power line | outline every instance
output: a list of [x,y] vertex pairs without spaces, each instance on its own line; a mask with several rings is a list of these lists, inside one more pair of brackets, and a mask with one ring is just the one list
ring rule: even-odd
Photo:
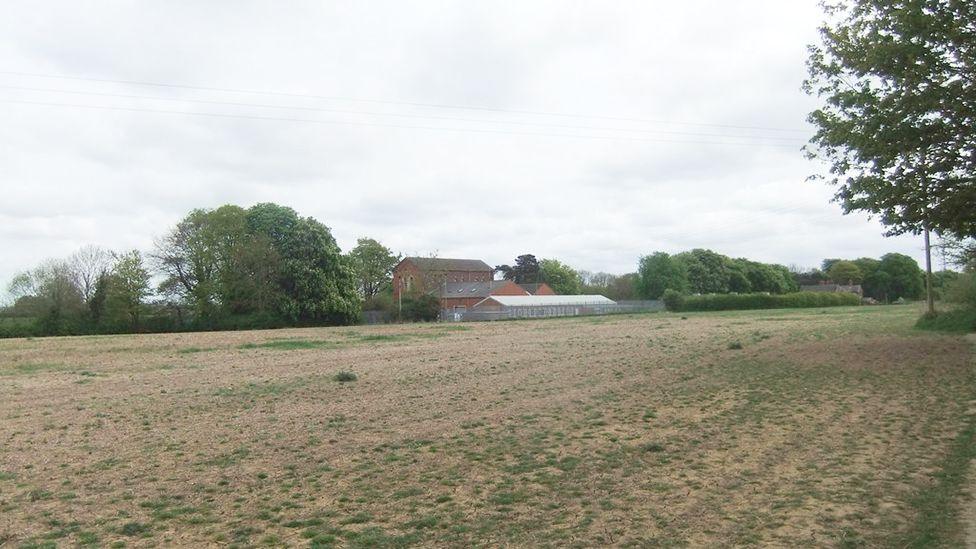
[[385,116],[405,118],[482,123],[486,122],[494,124],[545,127],[580,130],[641,133],[741,139],[766,140],[800,143],[806,142],[803,138],[753,135],[745,135],[689,132],[628,128],[571,125],[517,121],[501,121],[439,116],[338,109],[284,105],[207,100],[125,94],[16,86],[0,86],[0,89],[105,97],[204,104],[306,111],[375,116]]
[[492,134],[589,139],[615,141],[625,141],[682,144],[712,145],[753,146],[792,148],[797,146],[777,143],[761,143],[678,140],[614,136],[600,136],[577,134],[562,134],[467,128],[455,128],[432,126],[419,126],[381,123],[310,119],[236,114],[214,113],[140,108],[62,103],[7,99],[3,98],[0,102],[18,104],[132,112],[138,112],[218,118],[275,121],[336,125],[344,125],[457,132],[463,133]]
[[287,92],[267,91],[246,89],[214,87],[167,83],[58,75],[12,71],[0,71],[0,74],[41,78],[69,80],[181,89],[272,96],[297,97],[324,100],[358,102],[430,108],[479,111],[527,115],[610,120],[643,123],[691,126],[763,131],[803,133],[809,133],[808,130],[796,128],[784,128],[723,124],[716,124],[672,121],[626,117],[545,111],[520,110],[489,107],[372,99]]

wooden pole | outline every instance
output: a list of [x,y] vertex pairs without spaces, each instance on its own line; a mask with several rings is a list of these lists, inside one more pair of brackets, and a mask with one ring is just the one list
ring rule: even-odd
[[927,311],[929,315],[935,315],[934,299],[932,286],[933,278],[931,260],[930,232],[927,226],[924,229],[925,256],[926,268],[926,283],[927,305]]

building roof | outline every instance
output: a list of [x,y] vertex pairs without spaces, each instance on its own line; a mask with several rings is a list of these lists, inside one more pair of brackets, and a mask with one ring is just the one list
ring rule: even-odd
[[418,267],[421,271],[453,271],[476,272],[493,271],[493,268],[482,260],[468,259],[438,258],[418,257],[407,257],[402,261],[409,261]]
[[486,301],[491,300],[496,302],[503,306],[512,307],[532,306],[597,305],[612,305],[616,303],[603,295],[534,295],[518,296],[492,295],[474,306],[480,305]]
[[539,291],[540,287],[545,286],[549,286],[544,283],[523,283],[518,285],[530,294],[535,295]]
[[484,297],[488,297],[492,291],[513,283],[504,279],[503,281],[473,282],[465,282],[447,283],[440,286],[440,298],[457,298],[466,297],[471,298]]

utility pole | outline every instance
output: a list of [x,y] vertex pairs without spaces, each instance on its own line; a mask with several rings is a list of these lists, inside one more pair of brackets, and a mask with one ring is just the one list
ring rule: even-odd
[[925,258],[926,264],[926,283],[927,305],[927,312],[930,316],[935,314],[933,290],[932,285],[933,273],[932,275],[930,236],[930,231],[927,222],[924,227]]

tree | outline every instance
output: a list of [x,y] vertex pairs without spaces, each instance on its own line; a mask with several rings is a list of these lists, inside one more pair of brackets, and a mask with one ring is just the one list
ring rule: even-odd
[[107,286],[106,308],[110,316],[118,318],[133,330],[139,330],[142,311],[145,305],[144,300],[151,294],[150,279],[150,274],[144,266],[141,254],[135,250],[116,256],[116,261],[111,273],[108,277]]
[[923,279],[922,272],[915,260],[908,256],[896,253],[890,253],[882,256],[879,266],[879,272],[884,274],[880,277],[885,284],[888,299],[895,300],[900,298],[917,299],[923,294]]
[[556,294],[563,295],[574,295],[580,293],[580,276],[575,270],[555,259],[544,259],[539,262],[540,280],[550,286]]
[[356,246],[348,254],[349,263],[355,274],[357,279],[358,288],[364,300],[369,300],[376,296],[383,288],[390,284],[394,267],[398,264],[401,258],[376,240],[368,238],[359,238]]
[[638,279],[638,273],[627,273],[622,275],[613,277],[608,283],[606,293],[602,294],[615,301],[636,300],[638,297],[636,288]]
[[42,332],[51,335],[65,335],[77,332],[84,317],[84,299],[75,282],[70,264],[62,260],[47,260],[34,269],[18,274],[10,284],[9,291],[16,299],[14,307],[19,313],[35,317]]
[[[976,135],[971,130],[976,109],[976,71],[972,70],[973,27],[976,22],[976,3],[953,0],[854,0],[841,4],[824,4],[832,21],[821,28],[822,44],[810,47],[809,76],[804,89],[825,99],[825,105],[808,116],[817,129],[808,156],[828,160],[833,184],[839,188],[835,196],[846,212],[864,211],[878,216],[890,234],[925,234],[927,281],[931,291],[930,231],[964,237],[976,235],[976,184]],[[929,311],[934,313],[932,295],[929,291]]]
[[841,260],[833,263],[827,272],[829,277],[835,284],[860,284],[863,279],[863,274],[858,266],[854,262]]
[[731,261],[728,257],[706,249],[695,249],[690,251],[675,255],[674,259],[684,265],[687,274],[688,288],[692,292],[701,294],[716,293],[727,293],[729,289],[729,273]]
[[664,252],[656,252],[651,255],[640,257],[636,282],[636,291],[643,299],[659,299],[668,288],[680,292],[686,292],[688,288],[686,265]]
[[219,313],[223,289],[220,285],[221,272],[231,259],[234,249],[241,246],[248,233],[246,212],[238,206],[226,205],[213,210],[194,209],[165,236],[157,241],[152,257],[156,268],[166,276],[159,290],[174,293],[176,297],[191,303],[198,319],[208,321]]
[[531,254],[524,254],[517,257],[514,266],[504,265],[500,265],[495,268],[496,271],[502,273],[504,279],[513,281],[518,284],[529,283],[536,283],[540,282],[540,268],[539,263],[535,256]]
[[[748,280],[748,291],[778,294],[794,291],[798,288],[789,269],[784,266],[760,263],[740,258],[733,260],[733,264],[738,266]],[[734,284],[730,278],[730,290]]]
[[280,260],[276,281],[281,291],[278,301],[278,314],[293,322],[321,322],[337,324],[346,324],[358,321],[361,309],[353,272],[342,256],[339,248],[328,227],[313,219],[299,217],[293,209],[265,202],[247,209],[246,221],[249,232],[265,236]]
[[86,304],[89,303],[96,291],[98,281],[112,269],[114,260],[111,252],[94,245],[88,245],[80,249],[72,255],[68,262],[71,269],[75,284],[81,293]]

